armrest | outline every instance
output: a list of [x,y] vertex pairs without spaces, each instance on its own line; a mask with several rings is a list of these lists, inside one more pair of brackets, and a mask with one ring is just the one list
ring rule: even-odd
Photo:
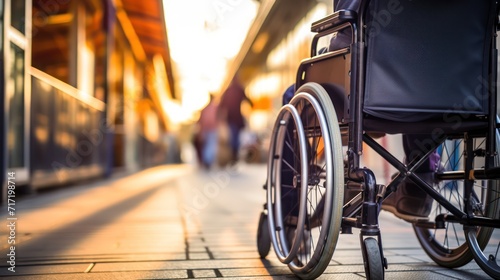
[[312,23],[311,30],[313,32],[321,32],[342,24],[349,22],[355,22],[357,18],[357,12],[350,10],[340,10],[322,19]]

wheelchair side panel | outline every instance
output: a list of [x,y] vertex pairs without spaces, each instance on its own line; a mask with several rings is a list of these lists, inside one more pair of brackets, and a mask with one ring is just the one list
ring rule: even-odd
[[328,92],[336,111],[337,117],[341,125],[342,123],[347,123],[348,109],[348,96],[350,93],[350,81],[351,55],[347,49],[337,51],[332,52],[314,57],[303,61],[300,66],[297,75],[297,88],[308,82],[315,82],[320,84]]

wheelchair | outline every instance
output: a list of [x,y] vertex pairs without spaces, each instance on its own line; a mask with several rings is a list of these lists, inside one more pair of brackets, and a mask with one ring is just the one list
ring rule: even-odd
[[[423,249],[433,261],[442,266],[452,268],[463,266],[473,260],[491,277],[500,280],[500,156],[497,151],[500,144],[500,121],[497,115],[497,59],[496,36],[498,21],[497,1],[483,0],[432,1],[422,0],[362,0],[360,11],[340,10],[312,24],[311,31],[316,33],[312,41],[311,57],[302,61],[297,72],[295,93],[290,102],[282,107],[278,114],[272,131],[267,165],[266,200],[259,221],[257,236],[257,248],[262,259],[267,256],[272,246],[277,258],[301,279],[312,279],[321,275],[330,263],[340,234],[351,233],[353,228],[359,229],[365,272],[368,279],[383,279],[388,264],[383,252],[382,236],[378,218],[384,200],[396,191],[401,183],[410,181],[432,198],[432,207],[428,218],[412,222],[413,229]],[[381,134],[426,134],[430,139],[421,145],[421,156],[410,162],[398,158],[373,138]],[[369,147],[397,170],[388,184],[378,184],[373,169],[361,166],[363,149]],[[347,47],[319,54],[318,41],[342,30],[350,30],[353,38]],[[421,178],[416,170],[432,153],[440,153],[440,162],[430,182]]]

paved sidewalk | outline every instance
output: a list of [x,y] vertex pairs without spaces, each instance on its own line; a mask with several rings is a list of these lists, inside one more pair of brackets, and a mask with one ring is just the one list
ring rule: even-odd
[[[200,172],[191,166],[162,166],[146,170],[130,176],[52,191],[16,201],[15,255],[15,272],[10,271],[7,256],[11,250],[6,238],[10,234],[8,226],[0,227],[1,242],[0,277],[11,279],[173,279],[200,278],[265,279],[295,279],[286,266],[278,262],[272,251],[267,259],[261,260],[256,250],[256,231],[258,219],[266,195],[262,187],[265,180],[265,166],[240,164],[234,168],[209,172]],[[474,262],[455,270],[440,267],[433,263],[421,249],[410,225],[384,212],[380,215],[384,250],[389,263],[385,279],[490,279]],[[358,236],[356,232],[351,235],[341,235],[332,262],[320,279],[365,279]],[[2,210],[0,218],[7,224],[7,210]]]

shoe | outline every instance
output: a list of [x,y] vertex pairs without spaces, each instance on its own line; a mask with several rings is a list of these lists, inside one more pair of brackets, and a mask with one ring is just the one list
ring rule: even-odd
[[[402,183],[395,192],[385,199],[382,204],[382,209],[390,212],[399,218],[411,223],[429,220],[428,216],[432,207],[433,199],[413,182],[408,180]],[[423,173],[418,176],[423,179],[423,180],[432,184],[434,181],[434,173],[430,172],[431,173]]]

